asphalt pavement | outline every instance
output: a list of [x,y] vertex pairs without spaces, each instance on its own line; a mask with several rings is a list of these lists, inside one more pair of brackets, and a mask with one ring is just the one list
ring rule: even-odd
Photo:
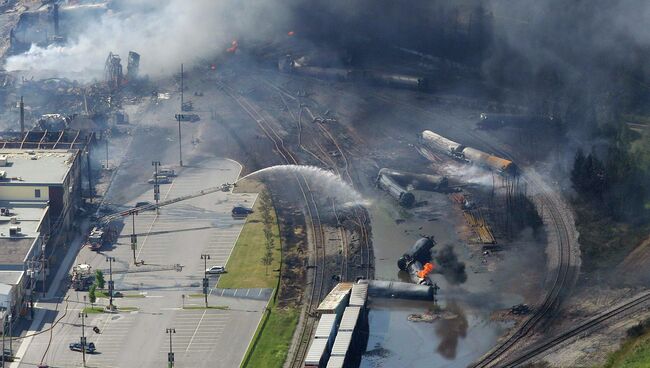
[[[135,217],[135,231],[139,239],[134,258],[145,265],[135,266],[130,241],[132,218],[125,218],[117,243],[98,252],[82,249],[75,263],[88,263],[95,269],[108,269],[107,257],[113,257],[115,289],[126,295],[122,298],[116,298],[113,303],[123,310],[116,314],[101,313],[89,314],[85,322],[85,336],[97,346],[97,353],[86,355],[87,367],[159,367],[166,364],[169,350],[169,336],[165,329],[173,327],[172,344],[176,367],[237,367],[241,361],[268,301],[270,289],[213,289],[219,276],[210,276],[209,305],[216,308],[205,309],[201,285],[204,266],[225,265],[246,220],[232,218],[230,211],[235,204],[253,205],[257,195],[218,192],[161,208],[158,214],[154,211],[141,213]],[[47,313],[39,329],[46,330],[56,322],[53,330],[32,337],[19,363],[19,367],[31,367],[42,361],[54,367],[74,367],[82,365],[82,353],[70,351],[67,344],[79,341],[82,331],[80,313],[84,306],[84,293],[70,290],[56,312]],[[237,181],[241,168],[236,162],[223,159],[203,159],[180,169],[171,184],[161,185],[161,201],[196,192],[204,188]],[[140,201],[153,201],[152,184],[130,183],[129,188],[142,186],[126,204],[132,205]],[[108,299],[99,298],[97,304],[108,305]],[[53,310],[57,304],[51,303],[41,307]],[[100,329],[99,335],[91,330],[94,325]],[[207,262],[201,259],[201,254],[209,254]]]

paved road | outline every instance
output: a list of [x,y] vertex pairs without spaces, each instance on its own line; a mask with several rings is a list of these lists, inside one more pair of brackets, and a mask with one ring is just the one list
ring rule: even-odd
[[[210,254],[208,265],[225,265],[245,221],[233,219],[230,214],[233,204],[244,203],[252,206],[256,196],[249,194],[237,194],[220,192],[186,201],[161,209],[159,214],[148,212],[136,216],[136,232],[138,236],[137,261],[145,260],[146,266],[135,266],[130,245],[131,221],[127,218],[116,245],[96,253],[82,248],[76,263],[90,263],[94,268],[105,269],[109,266],[105,260],[108,255],[116,258],[113,268],[117,271],[114,277],[116,291],[122,291],[130,297],[116,299],[114,303],[123,308],[128,307],[136,310],[117,314],[90,314],[85,324],[99,327],[102,334],[95,334],[87,327],[88,340],[96,343],[99,353],[87,357],[88,367],[159,367],[165,364],[169,347],[169,339],[164,330],[170,326],[176,329],[173,339],[177,367],[237,367],[240,362],[267,303],[271,291],[259,289],[211,290],[209,304],[228,307],[228,309],[189,309],[203,307],[203,300],[200,296],[204,265],[199,254]],[[53,330],[51,342],[49,332],[33,338],[19,367],[27,367],[40,362],[42,357],[52,366],[79,366],[83,356],[66,348],[68,344],[79,339],[81,329],[79,313],[83,307],[83,296],[88,293],[71,291],[57,313],[50,312],[42,328],[48,328],[55,319],[62,318]],[[184,195],[207,187],[235,181],[241,168],[231,160],[207,159],[183,168],[173,183],[161,186],[161,199]],[[142,184],[141,194],[129,200],[129,204],[152,199],[152,191]],[[167,266],[180,263],[184,268],[179,272]],[[210,286],[215,287],[217,277],[212,275]],[[98,304],[107,304],[107,299],[99,299]],[[128,272],[144,269],[149,272]],[[63,312],[67,303],[67,313]],[[184,301],[185,309],[180,308]]]

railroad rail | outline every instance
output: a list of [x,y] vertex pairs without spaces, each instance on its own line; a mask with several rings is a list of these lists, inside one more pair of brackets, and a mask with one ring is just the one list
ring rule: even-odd
[[[547,191],[544,184],[533,175],[523,175],[523,180],[539,192],[538,198],[539,202],[548,213],[552,229],[556,233],[557,243],[557,267],[549,288],[547,292],[541,299],[531,316],[521,324],[517,330],[507,339],[501,343],[470,367],[479,368],[489,367],[498,362],[508,352],[520,342],[549,315],[555,310],[561,300],[565,286],[573,281],[574,276],[571,271],[571,238],[567,223],[559,208],[560,206]],[[402,106],[402,108],[430,116],[435,114],[426,109],[393,97],[389,98],[378,93],[370,93],[375,97],[383,101]],[[463,134],[467,134],[487,147],[494,153],[513,161],[512,155],[499,148],[471,131],[463,131]]]
[[[316,159],[326,167],[330,167],[356,190],[357,188],[350,172],[351,164],[347,156],[347,152],[341,146],[336,139],[322,122],[316,120],[314,115],[309,108],[303,104],[299,96],[294,96],[282,88],[264,79],[256,79],[261,83],[276,91],[279,95],[282,102],[289,113],[296,122],[298,130],[298,146],[302,150]],[[302,141],[303,125],[303,113],[308,113],[311,121],[316,121],[315,125],[319,128],[323,136],[330,140],[343,161],[343,165],[339,165],[326,151],[319,142],[315,142],[320,154],[315,153],[304,146]],[[358,267],[365,269],[365,279],[370,278],[370,266],[371,262],[370,245],[370,236],[366,224],[368,220],[364,211],[355,207],[354,214],[356,219],[355,223],[359,229],[360,257]],[[342,237],[342,259],[343,269],[342,276],[343,280],[348,280],[348,269],[349,243],[346,237]],[[286,97],[298,103],[298,112],[297,117],[288,105],[284,97]]]
[[[301,367],[303,363],[315,325],[316,320],[312,317],[322,298],[325,286],[325,258],[324,235],[318,209],[317,204],[308,183],[303,175],[298,173],[296,178],[300,191],[305,202],[307,211],[306,222],[311,231],[313,242],[314,263],[311,292],[307,296],[308,300],[299,333],[298,344],[291,360],[290,367]],[[223,82],[217,81],[217,85],[243,109],[258,125],[275,147],[278,153],[287,164],[299,165],[299,162],[289,149],[285,147],[283,140],[267,119],[258,110],[254,105]]]
[[502,364],[503,367],[516,367],[555,347],[560,344],[601,324],[613,318],[621,315],[629,311],[650,301],[650,293],[646,293],[629,301],[582,323],[575,327],[556,336],[535,345],[521,354],[509,360]]

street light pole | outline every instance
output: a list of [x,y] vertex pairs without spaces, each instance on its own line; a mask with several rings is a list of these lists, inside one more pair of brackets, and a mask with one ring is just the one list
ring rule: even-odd
[[[10,356],[13,356],[13,350],[12,345],[13,337],[12,330],[13,316],[11,313],[9,316],[9,342],[10,352]],[[4,353],[3,354],[4,356]]]
[[183,166],[182,157],[182,144],[181,125],[181,120],[182,114],[177,114],[176,117],[177,117],[178,125],[178,129],[179,149],[179,162],[181,167]]
[[136,256],[137,240],[137,236],[135,230],[135,216],[138,212],[133,212],[132,215],[132,227],[131,242],[131,246],[133,253],[133,257],[134,265],[136,265],[137,267]]
[[172,347],[172,334],[176,334],[175,328],[167,328],[165,332],[169,334],[169,343],[168,364],[168,368],[173,368],[174,366],[174,355]]
[[113,301],[113,295],[114,285],[112,277],[112,264],[115,260],[115,258],[113,257],[107,257],[105,261],[109,262],[109,279],[108,283],[109,299],[109,306],[110,310],[114,310]]
[[[79,313],[79,318],[80,316],[82,321],[82,325],[81,346],[82,353],[83,367],[87,366],[86,365],[86,350],[85,323],[85,318],[87,318],[87,314],[83,311]],[[84,294],[84,309],[86,305],[86,297]]]
[[105,133],[104,140],[105,140],[106,158],[106,170],[110,169],[109,168],[109,154],[108,139],[108,135],[109,134]]
[[204,271],[203,286],[203,290],[205,301],[205,307],[208,308],[208,292],[209,284],[207,274],[207,260],[211,259],[209,254],[201,254],[201,259],[204,260]]
[[154,199],[156,203],[156,213],[159,214],[159,210],[158,205],[160,197],[160,191],[158,181],[158,167],[162,164],[158,161],[152,161],[152,166],[154,166]]

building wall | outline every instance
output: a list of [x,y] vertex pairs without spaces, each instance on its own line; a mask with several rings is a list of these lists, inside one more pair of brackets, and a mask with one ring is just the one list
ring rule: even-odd
[[[49,200],[49,193],[48,186],[38,185],[13,185],[9,184],[0,186],[0,200],[8,201],[12,201],[29,200],[27,201],[40,200],[45,201]],[[35,190],[40,190],[40,197],[35,197]]]

